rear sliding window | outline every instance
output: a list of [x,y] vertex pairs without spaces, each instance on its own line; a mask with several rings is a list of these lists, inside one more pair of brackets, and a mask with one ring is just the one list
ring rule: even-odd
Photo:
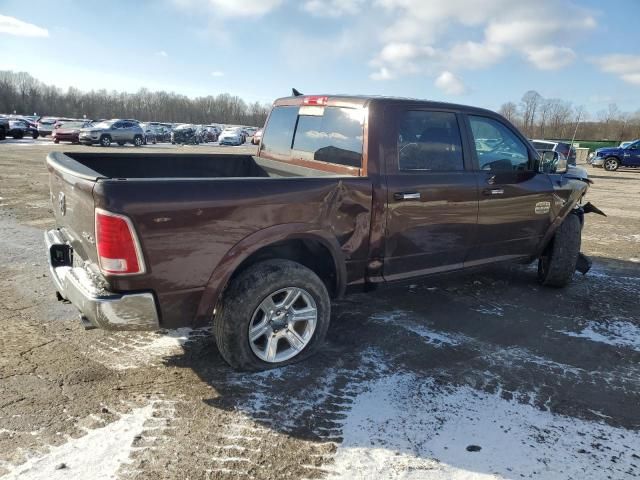
[[364,110],[344,107],[311,107],[283,106],[274,108],[270,116],[263,136],[262,147],[263,152],[281,157],[305,159],[355,167],[361,167],[362,157]]

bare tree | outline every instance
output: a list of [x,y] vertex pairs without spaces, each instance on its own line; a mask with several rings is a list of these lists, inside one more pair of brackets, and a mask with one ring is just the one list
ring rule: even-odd
[[540,94],[534,90],[530,90],[524,94],[521,101],[523,121],[523,128],[527,136],[534,136],[534,124],[538,108],[542,98]]
[[518,115],[518,106],[513,102],[506,102],[499,108],[498,112],[508,120],[513,123],[515,123]]

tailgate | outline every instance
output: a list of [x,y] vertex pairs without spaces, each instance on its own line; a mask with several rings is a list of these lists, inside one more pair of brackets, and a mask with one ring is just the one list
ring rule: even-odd
[[75,175],[73,171],[60,167],[54,162],[48,161],[49,179],[52,207],[56,221],[56,225],[61,231],[66,240],[70,243],[74,253],[74,262],[87,260],[95,264],[97,263],[97,255],[95,243],[95,227],[93,189],[96,179],[81,175]]

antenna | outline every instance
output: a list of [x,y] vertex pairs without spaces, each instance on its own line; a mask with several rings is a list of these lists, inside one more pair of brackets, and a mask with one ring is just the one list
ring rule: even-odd
[[578,127],[580,123],[581,118],[583,111],[581,108],[579,111],[578,109],[578,116],[576,122],[576,124],[571,142],[567,160],[568,161],[571,154],[577,133]]
[[292,95],[298,97],[296,96],[301,96],[304,95],[295,88],[292,88]]

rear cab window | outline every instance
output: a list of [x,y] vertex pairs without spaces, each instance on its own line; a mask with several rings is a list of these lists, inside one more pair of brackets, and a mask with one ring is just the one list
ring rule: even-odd
[[264,131],[260,155],[282,161],[288,161],[336,173],[357,175],[362,166],[365,113],[367,109],[338,106],[304,105],[288,106],[284,105],[273,108]]

